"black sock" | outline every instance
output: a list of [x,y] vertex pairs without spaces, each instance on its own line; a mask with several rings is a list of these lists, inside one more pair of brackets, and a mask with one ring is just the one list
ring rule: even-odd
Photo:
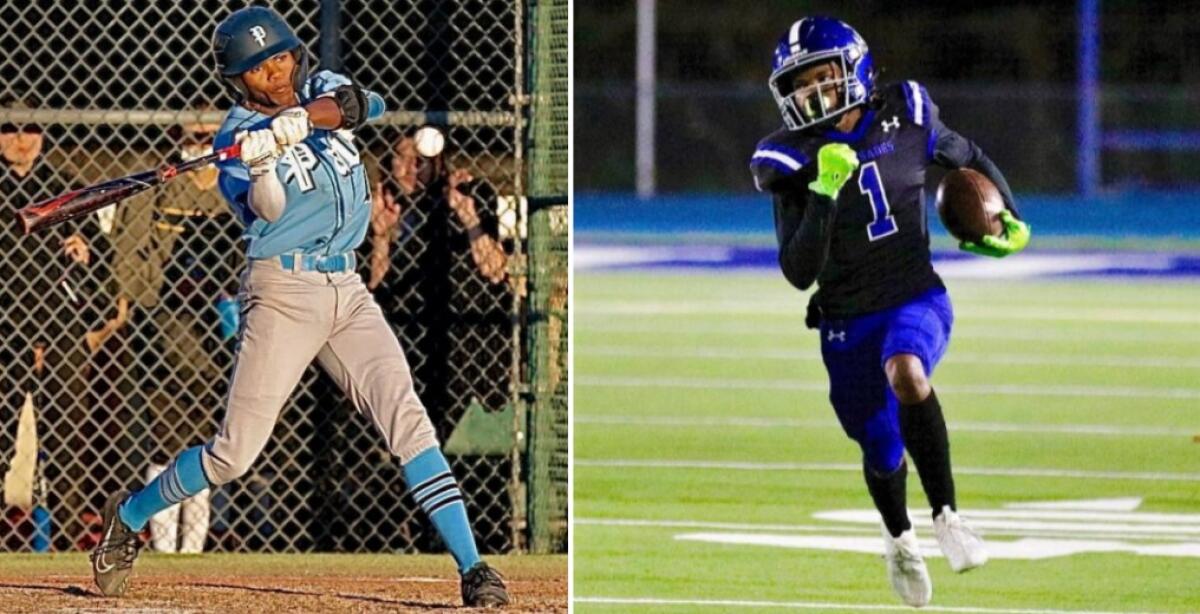
[[888,531],[893,537],[897,537],[903,532],[911,528],[911,524],[906,510],[906,487],[907,465],[902,459],[901,466],[889,474],[883,475],[878,474],[874,471],[864,462],[864,475],[868,490],[879,512]]
[[954,485],[951,466],[948,436],[943,414],[935,392],[931,390],[929,396],[922,402],[911,405],[901,405],[899,415],[900,431],[907,450],[914,462],[935,518],[947,504],[952,510],[956,510]]

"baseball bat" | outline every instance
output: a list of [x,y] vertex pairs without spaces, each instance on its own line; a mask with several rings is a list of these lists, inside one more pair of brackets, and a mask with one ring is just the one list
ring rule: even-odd
[[172,165],[165,165],[159,168],[96,184],[64,193],[20,209],[17,216],[23,235],[28,235],[36,230],[61,223],[102,208],[169,181],[178,175],[210,164],[239,156],[242,147],[239,142],[208,155]]

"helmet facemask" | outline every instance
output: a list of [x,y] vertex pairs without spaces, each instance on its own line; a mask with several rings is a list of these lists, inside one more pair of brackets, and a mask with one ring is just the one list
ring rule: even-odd
[[[801,130],[824,124],[833,120],[853,108],[865,103],[867,98],[867,89],[854,73],[853,64],[858,58],[846,57],[860,53],[855,47],[798,55],[783,63],[770,77],[770,88],[787,126],[791,130]],[[795,87],[796,78],[805,71],[826,64],[833,66],[831,77],[808,85],[797,91]],[[831,104],[828,94],[832,90],[835,94],[836,103]]]

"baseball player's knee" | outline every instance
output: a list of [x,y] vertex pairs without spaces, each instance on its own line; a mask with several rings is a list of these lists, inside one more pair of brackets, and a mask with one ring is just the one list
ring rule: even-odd
[[924,367],[919,357],[913,354],[898,354],[886,360],[885,369],[889,384],[900,403],[907,405],[918,404],[929,396],[931,389]]
[[206,447],[204,458],[207,462],[204,465],[206,476],[215,487],[232,481],[244,475],[249,469],[254,459],[253,457],[243,458],[226,453],[219,445]]
[[418,411],[400,411],[396,425],[387,436],[390,453],[400,459],[402,463],[406,463],[420,453],[427,449],[438,445],[436,430],[427,414],[421,406]]

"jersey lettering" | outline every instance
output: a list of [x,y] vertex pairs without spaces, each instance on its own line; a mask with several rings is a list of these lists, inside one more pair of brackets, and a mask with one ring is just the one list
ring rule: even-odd
[[279,160],[287,167],[283,180],[285,184],[295,180],[302,193],[310,192],[316,188],[312,173],[319,161],[310,148],[305,143],[297,143],[289,148]]
[[361,164],[361,157],[352,143],[347,141],[343,135],[336,133],[331,133],[330,144],[330,153],[337,171],[341,176],[349,176],[354,168]]
[[867,227],[868,239],[874,241],[895,234],[898,230],[894,217],[890,212],[890,207],[883,187],[878,169],[877,162],[873,161],[864,165],[861,170],[858,181],[858,185],[862,193],[867,195],[872,208],[873,220]]

